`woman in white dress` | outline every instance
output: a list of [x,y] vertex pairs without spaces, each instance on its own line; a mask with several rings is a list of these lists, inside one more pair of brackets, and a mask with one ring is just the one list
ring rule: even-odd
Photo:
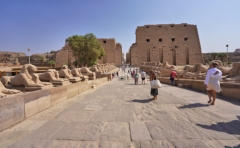
[[[206,86],[207,91],[209,99],[208,103],[212,103],[210,104],[213,105],[215,104],[216,96],[216,92],[220,92],[221,91],[220,84],[219,80],[222,78],[222,74],[221,70],[220,70],[216,68],[218,64],[214,62],[212,62],[212,68],[210,68],[207,72],[206,78],[204,83]],[[213,100],[211,99],[212,97],[213,99]]]

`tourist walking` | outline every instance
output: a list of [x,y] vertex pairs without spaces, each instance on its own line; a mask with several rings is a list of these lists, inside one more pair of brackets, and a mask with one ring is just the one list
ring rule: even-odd
[[207,92],[209,99],[208,103],[212,103],[210,104],[213,105],[215,104],[216,96],[216,92],[220,92],[221,90],[220,84],[219,80],[222,78],[222,74],[221,70],[217,69],[217,67],[218,63],[212,62],[212,68],[210,68],[207,72],[206,78],[204,83],[206,87],[207,91]]
[[177,74],[174,68],[170,74],[170,78],[172,86],[175,84],[175,78],[177,78],[178,80]]
[[118,70],[116,73],[116,74],[118,78]]
[[138,80],[139,76],[137,72],[134,76],[135,84],[136,86],[138,84]]
[[143,70],[141,73],[142,83],[143,84],[145,84],[146,74]]
[[[157,98],[158,92],[158,88],[151,88],[150,94],[153,96],[153,100],[156,100]],[[154,73],[151,69],[150,74],[150,81],[158,79],[157,78],[155,72]]]

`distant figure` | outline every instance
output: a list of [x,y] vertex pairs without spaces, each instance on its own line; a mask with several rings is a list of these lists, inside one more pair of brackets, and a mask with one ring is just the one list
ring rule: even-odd
[[143,84],[145,84],[146,74],[143,70],[141,73],[142,83]]
[[[210,104],[213,105],[215,104],[216,96],[216,92],[220,92],[221,91],[220,84],[219,80],[222,78],[222,74],[221,70],[220,70],[216,68],[218,64],[219,63],[212,62],[212,68],[210,68],[207,72],[206,78],[204,83],[206,86],[207,92],[209,99],[208,103],[212,103]],[[213,102],[212,100],[211,98],[213,98]]]
[[138,84],[138,80],[139,76],[137,72],[134,76],[135,84],[136,86]]
[[129,80],[130,74],[128,72],[127,77],[127,82]]
[[116,74],[118,78],[118,70],[116,73]]
[[175,70],[176,69],[173,69],[170,75],[170,78],[172,86],[175,84],[175,78],[177,78],[178,80],[177,74]]

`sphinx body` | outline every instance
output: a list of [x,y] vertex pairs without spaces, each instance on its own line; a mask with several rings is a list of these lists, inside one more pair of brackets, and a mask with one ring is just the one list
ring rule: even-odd
[[63,65],[60,71],[58,71],[60,79],[61,78],[68,78],[68,79],[73,77],[71,73],[71,70],[68,69],[68,66],[64,65]]
[[39,78],[38,74],[33,73],[38,69],[33,65],[31,64],[25,64],[22,68],[20,73],[15,76],[3,76],[1,80],[1,81],[5,87],[9,87],[9,83],[10,84],[13,86],[24,86],[26,88],[32,88],[30,87],[40,88],[46,86],[51,85],[51,83],[45,82],[41,82],[39,79]]
[[228,81],[240,81],[240,62],[236,62],[238,63],[234,63],[233,66],[229,72],[229,75],[223,80]]
[[89,78],[89,80],[93,80],[96,79],[96,76],[95,72],[90,71],[87,67],[83,67],[82,69],[81,67],[81,72],[83,75],[87,75]]
[[0,98],[6,97],[10,95],[17,94],[18,94],[22,92],[18,90],[6,89],[0,81]]
[[39,74],[39,79],[42,81],[46,82],[50,82],[55,86],[65,85],[70,84],[68,79],[63,79],[59,78],[59,74],[58,71],[57,71],[54,69],[49,69],[43,73],[39,73],[38,76]]

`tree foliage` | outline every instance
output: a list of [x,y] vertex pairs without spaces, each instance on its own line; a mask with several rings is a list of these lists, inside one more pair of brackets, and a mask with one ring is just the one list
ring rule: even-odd
[[43,67],[43,61],[47,60],[46,59],[44,56],[40,56],[39,59],[40,61],[41,59],[41,63]]
[[214,61],[218,55],[219,54],[214,52],[212,53],[211,54],[211,55],[213,58]]
[[219,57],[221,58],[221,61],[223,61],[223,59],[227,57],[227,54],[225,53],[219,53],[218,56]]
[[55,63],[55,61],[51,60],[47,62],[49,63],[48,64],[52,67]]
[[66,43],[70,45],[73,55],[74,56],[76,61],[75,62],[78,68],[79,65],[87,66],[91,66],[95,64],[96,64],[97,60],[101,58],[101,57],[105,55],[105,52],[103,48],[99,42],[94,34],[90,33],[83,36],[81,34],[80,36],[78,35],[71,36],[66,39]]

